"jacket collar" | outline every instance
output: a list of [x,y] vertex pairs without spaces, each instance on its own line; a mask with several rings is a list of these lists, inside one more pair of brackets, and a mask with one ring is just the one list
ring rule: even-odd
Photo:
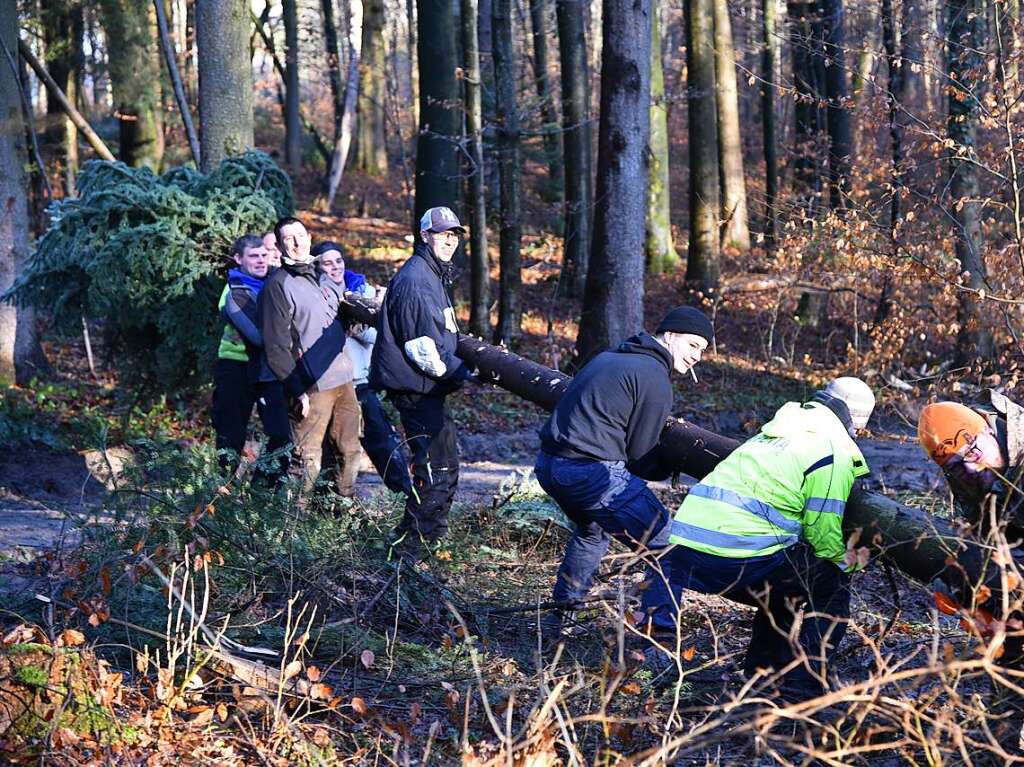
[[667,349],[652,336],[644,331],[627,339],[620,344],[615,351],[621,353],[644,354],[653,357],[663,363],[670,376],[674,363],[673,358]]
[[444,263],[439,260],[434,253],[431,247],[422,242],[418,242],[414,248],[414,257],[418,256],[426,262],[434,273],[438,276],[446,287],[450,287],[454,281],[454,266],[452,262]]

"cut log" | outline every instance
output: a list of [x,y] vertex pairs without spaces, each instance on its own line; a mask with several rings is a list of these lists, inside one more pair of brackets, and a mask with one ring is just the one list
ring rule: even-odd
[[[972,605],[974,588],[984,583],[998,596],[998,568],[987,567],[990,559],[988,547],[958,533],[950,521],[934,516],[923,510],[905,506],[881,494],[856,486],[848,501],[844,516],[844,532],[848,539],[856,535],[857,545],[868,545],[875,554],[889,561],[909,577],[926,585],[938,580],[944,583],[961,604]],[[468,364],[476,368],[481,382],[494,384],[549,411],[553,409],[571,381],[571,377],[473,337],[459,333],[457,355]],[[680,419],[669,419],[661,436],[662,464],[699,481],[741,443]],[[355,321],[373,324],[376,318],[374,308],[353,299],[342,308]],[[1014,549],[1014,557],[1024,565],[1024,554]]]

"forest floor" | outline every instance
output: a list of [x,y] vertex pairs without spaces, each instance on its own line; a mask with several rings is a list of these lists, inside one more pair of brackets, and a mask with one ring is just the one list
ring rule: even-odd
[[[935,609],[930,591],[879,565],[854,578],[854,619],[835,669],[845,683],[902,672],[906,681],[809,708],[785,708],[759,685],[746,686],[737,670],[751,610],[714,596],[685,594],[675,656],[681,679],[670,684],[642,664],[632,649],[630,617],[642,578],[642,564],[619,548],[602,569],[591,605],[576,616],[575,635],[560,649],[542,645],[539,627],[567,532],[556,508],[528,481],[543,412],[494,388],[467,389],[452,398],[462,465],[449,538],[428,561],[411,569],[388,561],[383,545],[402,508],[371,472],[360,475],[360,501],[339,517],[314,509],[304,516],[244,485],[218,489],[210,474],[208,391],[147,403],[124,391],[107,365],[92,379],[79,340],[64,338],[47,342],[54,369],[50,379],[9,393],[0,414],[0,595],[4,636],[0,668],[0,755],[32,764],[44,753],[57,765],[124,760],[150,764],[491,764],[540,765],[612,763],[628,755],[638,763],[764,764],[825,762],[888,765],[956,750],[955,739],[980,728],[974,692],[991,693],[985,676],[925,674],[941,651],[946,662],[973,657],[975,641]],[[831,336],[771,317],[776,294],[719,307],[717,349],[697,369],[700,381],[679,383],[675,415],[735,438],[751,435],[784,400],[804,397],[841,369]],[[921,453],[910,426],[923,395],[886,386],[864,450],[879,490],[942,514],[945,492],[940,475]],[[547,365],[568,366],[578,306],[554,298],[558,241],[531,234],[524,245],[525,334],[518,352]],[[367,217],[336,218],[307,213],[315,237],[341,240],[351,251],[349,266],[382,284],[409,253],[402,223]],[[274,652],[254,675],[206,657],[189,607],[210,601],[204,622],[238,643]],[[680,275],[650,281],[646,305],[649,324],[683,295]],[[35,726],[4,733],[16,707],[4,695],[11,685],[36,718]],[[41,681],[32,676],[42,657],[56,659],[75,651],[79,666],[50,664]],[[671,510],[683,498],[685,483],[655,489]]]

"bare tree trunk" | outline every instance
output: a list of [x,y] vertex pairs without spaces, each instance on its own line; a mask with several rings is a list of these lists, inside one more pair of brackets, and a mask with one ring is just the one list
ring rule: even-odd
[[297,0],[282,0],[283,18],[285,29],[286,52],[285,115],[286,138],[285,145],[285,161],[294,177],[301,171],[301,140],[299,56]]
[[550,67],[548,49],[548,38],[547,11],[549,0],[529,0],[533,45],[533,66],[543,122],[544,139],[543,139],[547,164],[547,183],[544,188],[545,198],[550,201],[560,201],[562,197],[563,174],[561,154],[558,137],[559,124],[553,94],[549,79]]
[[450,0],[418,0],[417,5],[420,121],[417,146],[415,224],[426,210],[432,207],[453,205],[457,192],[459,166],[455,144],[462,131],[459,111],[460,95],[455,73],[457,65],[453,8]]
[[717,291],[720,277],[719,249],[719,165],[714,39],[713,34],[713,0],[686,0],[687,39],[687,74],[688,130],[690,173],[690,228],[686,280],[707,293]]
[[489,308],[490,302],[489,260],[486,223],[487,219],[483,150],[481,86],[481,74],[478,39],[478,20],[479,12],[477,0],[462,0],[461,17],[462,36],[465,61],[466,136],[471,166],[467,180],[469,211],[470,310],[470,333],[484,338],[490,334]]
[[196,49],[195,8],[196,0],[185,0],[185,35],[183,56],[184,62],[184,83],[188,100],[190,104],[196,103],[197,77],[195,61]]
[[946,0],[947,24],[947,38],[950,42],[947,74],[950,82],[947,131],[953,146],[950,156],[949,208],[955,221],[955,248],[966,290],[959,292],[957,319],[959,326],[957,341],[957,358],[962,365],[976,360],[992,358],[992,334],[983,321],[982,305],[985,299],[980,293],[988,289],[981,228],[981,205],[977,173],[976,136],[980,110],[980,96],[985,70],[982,56],[984,15],[980,0]]
[[516,85],[516,70],[513,51],[512,26],[512,0],[493,0],[492,13],[493,48],[496,86],[497,150],[500,181],[500,247],[499,314],[494,336],[496,342],[512,347],[517,343],[520,335],[522,309],[520,301],[521,277],[520,238],[521,234],[520,205],[519,129],[515,89]]
[[739,102],[732,28],[727,0],[713,0],[717,116],[718,120],[718,148],[720,160],[722,243],[743,252],[749,250],[750,246],[739,110]]
[[385,49],[383,32],[385,21],[384,0],[365,0],[364,5],[359,75],[360,81],[357,114],[356,149],[356,166],[367,175],[384,175],[387,171],[387,158],[385,136],[384,96],[385,92],[384,79],[386,75]]
[[[25,144],[25,124],[21,111],[19,78],[14,67],[19,43],[17,4],[15,0],[0,0],[0,38],[4,50],[0,50],[0,197],[3,201],[3,213],[0,217],[0,294],[8,289],[19,275],[28,256],[31,242],[30,219],[27,193],[28,183],[25,172],[28,162]],[[25,381],[33,371],[31,367],[38,349],[38,341],[31,312],[0,301],[0,385],[11,385]]]
[[658,274],[675,269],[680,260],[672,239],[669,164],[669,148],[663,65],[662,65],[659,15],[656,6],[652,6],[651,62],[650,153],[646,231],[646,259],[647,269],[650,274]]
[[249,43],[251,25],[247,0],[197,0],[197,35],[202,168],[209,173],[225,158],[242,152],[254,146],[253,85]]
[[582,361],[641,330],[643,322],[645,217],[646,210],[648,145],[650,125],[651,5],[649,0],[604,0],[602,18],[601,99],[593,250],[587,276],[577,347]]
[[331,210],[342,180],[353,135],[358,98],[359,78],[358,72],[361,52],[362,0],[351,0],[349,26],[350,59],[346,77],[346,88],[339,135],[332,154],[325,209]]
[[828,65],[824,67],[826,94],[828,100],[827,121],[829,140],[829,164],[830,206],[835,212],[845,209],[850,189],[850,170],[852,150],[849,109],[847,103],[847,72],[845,62],[845,18],[843,0],[821,0],[823,23],[823,52]]
[[333,141],[336,145],[340,135],[344,106],[344,98],[340,78],[341,57],[338,41],[338,33],[334,17],[334,0],[321,0],[321,14],[327,63],[328,80],[332,96],[333,112]]
[[129,165],[148,167],[157,172],[161,169],[164,150],[159,62],[156,43],[154,8],[148,0],[102,0],[103,20],[107,41],[117,41],[108,47],[108,64],[113,94],[114,105],[119,127],[119,158]]
[[[84,56],[82,46],[83,29],[82,8],[79,3],[66,0],[44,0],[40,5],[40,19],[49,71],[60,90],[71,98],[76,99]],[[55,99],[47,97],[47,120],[44,132],[46,143],[57,146],[56,157],[63,183],[65,195],[73,195],[78,164],[77,130],[65,111]]]
[[566,296],[582,296],[587,274],[590,255],[592,216],[592,192],[591,137],[589,104],[590,90],[587,45],[585,34],[585,0],[556,0],[556,12],[559,38],[562,93],[562,119],[564,162],[565,218],[561,289]]
[[777,167],[776,110],[776,84],[775,80],[779,67],[780,58],[776,24],[779,0],[763,0],[762,5],[763,42],[762,57],[762,116],[763,148],[765,160],[766,193],[765,206],[765,233],[769,248],[774,245],[777,227],[778,172]]

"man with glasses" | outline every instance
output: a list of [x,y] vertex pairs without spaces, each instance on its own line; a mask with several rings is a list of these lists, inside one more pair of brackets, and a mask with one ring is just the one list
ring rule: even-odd
[[446,533],[448,516],[458,480],[457,428],[444,409],[447,396],[473,377],[471,369],[456,355],[458,326],[448,290],[453,280],[452,260],[465,231],[455,213],[448,207],[429,208],[420,219],[420,238],[412,255],[391,280],[378,317],[377,340],[372,354],[369,387],[384,392],[397,409],[412,456],[413,484],[390,554],[411,560],[421,558],[424,544],[433,544]]

